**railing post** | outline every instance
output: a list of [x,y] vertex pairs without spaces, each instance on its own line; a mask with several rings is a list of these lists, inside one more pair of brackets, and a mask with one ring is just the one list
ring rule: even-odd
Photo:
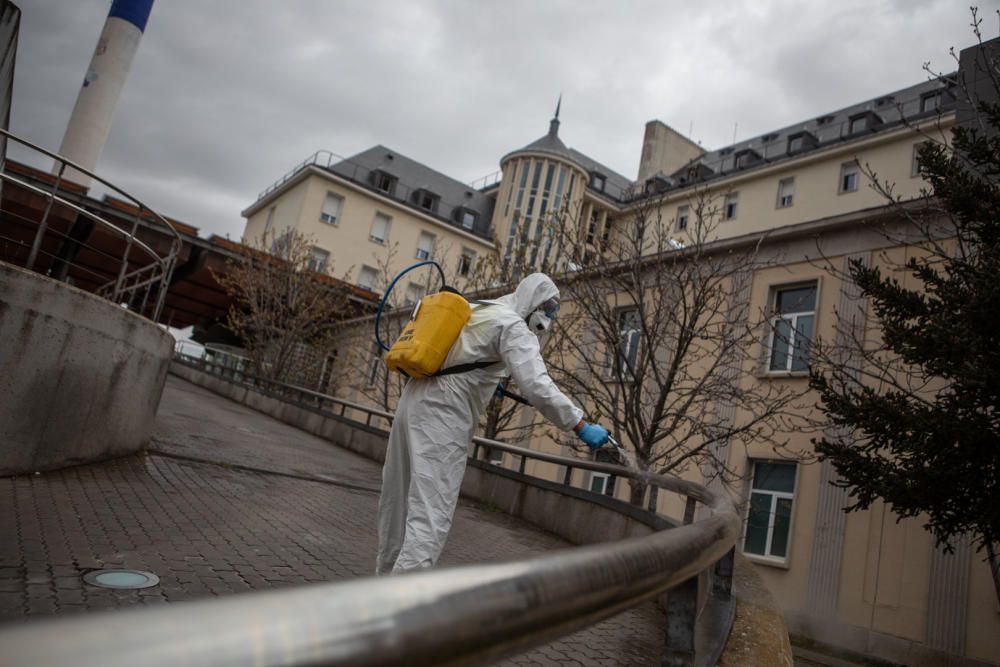
[[696,500],[692,497],[688,496],[686,500],[683,522],[684,526],[693,523],[696,506]]
[[521,456],[520,458],[519,469],[518,468],[519,473],[524,474],[526,469],[526,466],[527,456]]
[[713,589],[716,594],[723,599],[728,599],[732,593],[732,585],[734,570],[734,559],[735,547],[727,552],[714,566]]
[[657,511],[658,499],[658,495],[659,487],[654,484],[649,484],[649,492],[647,510],[654,513]]
[[28,270],[34,270],[34,265],[45,233],[47,229],[47,223],[52,209],[54,205],[58,190],[61,184],[66,166],[66,162],[61,162],[58,174],[53,186],[52,193],[41,220],[25,267]]
[[567,464],[566,469],[564,476],[563,484],[569,486],[571,485],[572,480],[572,476],[574,468],[568,465]]
[[691,667],[694,663],[694,641],[697,610],[698,576],[696,575],[667,592],[666,615],[666,624],[664,652],[660,663],[661,667]]

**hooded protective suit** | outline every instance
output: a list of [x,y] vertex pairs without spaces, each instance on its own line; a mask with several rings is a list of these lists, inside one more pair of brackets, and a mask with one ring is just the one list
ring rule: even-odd
[[531,274],[521,281],[515,292],[483,305],[473,305],[471,316],[441,368],[479,361],[500,360],[504,363],[472,371],[409,381],[402,392],[389,438],[379,504],[377,574],[435,566],[450,529],[466,464],[468,448],[477,424],[500,380],[510,374],[525,398],[560,429],[570,430],[580,422],[584,412],[570,401],[553,383],[543,362],[538,339],[527,327],[526,317],[548,299],[560,296],[555,284],[544,274]]

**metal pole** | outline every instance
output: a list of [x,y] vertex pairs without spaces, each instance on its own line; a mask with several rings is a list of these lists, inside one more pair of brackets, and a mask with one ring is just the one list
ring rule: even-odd
[[60,186],[66,166],[66,162],[61,162],[57,177],[53,186],[52,192],[42,218],[31,249],[25,268],[29,270],[34,270],[34,266],[40,247],[42,240],[47,229],[47,222],[55,201],[56,193]]
[[127,270],[132,243],[137,232],[139,222],[138,215],[134,219],[131,233],[127,240],[121,267],[112,295],[111,300],[117,302],[120,296],[120,292],[125,274]]

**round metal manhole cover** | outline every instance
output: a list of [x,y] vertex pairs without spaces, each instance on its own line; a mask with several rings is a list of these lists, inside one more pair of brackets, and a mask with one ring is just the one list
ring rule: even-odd
[[117,569],[104,569],[92,571],[84,575],[84,581],[89,584],[100,587],[116,589],[140,589],[154,586],[159,583],[159,578],[153,573],[135,570]]

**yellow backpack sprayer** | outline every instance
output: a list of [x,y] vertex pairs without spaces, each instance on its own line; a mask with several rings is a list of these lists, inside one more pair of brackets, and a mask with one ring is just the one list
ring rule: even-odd
[[[376,339],[380,348],[386,351],[385,362],[389,369],[409,377],[420,378],[468,371],[496,364],[499,360],[477,362],[441,369],[443,363],[471,314],[470,302],[459,292],[446,284],[444,271],[436,261],[428,260],[413,265],[403,270],[393,279],[382,298],[376,316],[375,327]],[[380,318],[386,302],[397,281],[408,272],[426,265],[432,265],[438,269],[443,287],[439,292],[425,296],[417,303],[409,321],[391,348],[384,344],[380,336]],[[475,301],[476,305],[491,305],[487,302]]]

